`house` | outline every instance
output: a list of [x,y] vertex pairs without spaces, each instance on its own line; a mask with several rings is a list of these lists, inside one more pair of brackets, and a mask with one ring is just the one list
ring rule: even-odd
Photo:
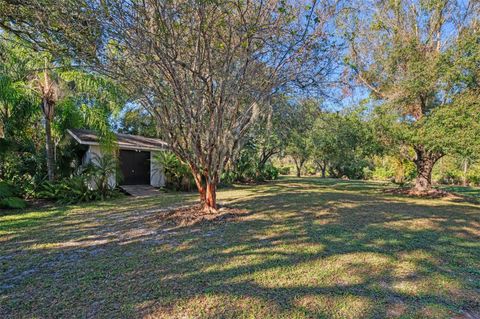
[[[116,133],[116,141],[119,151],[118,153],[121,178],[117,179],[115,175],[111,177],[109,182],[111,186],[116,186],[118,180],[120,185],[150,185],[156,187],[161,187],[165,185],[165,178],[162,167],[157,163],[153,159],[155,153],[167,150],[167,144],[159,139],[133,135]],[[67,131],[70,136],[84,148],[82,160],[82,164],[86,164],[91,162],[95,162],[96,158],[102,156],[102,151],[100,145],[100,136],[95,132],[90,130],[80,129],[68,129]]]

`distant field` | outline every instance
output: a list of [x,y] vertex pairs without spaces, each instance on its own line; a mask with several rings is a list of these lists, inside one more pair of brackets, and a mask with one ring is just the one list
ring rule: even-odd
[[[174,226],[160,222],[163,212],[155,212],[160,208],[191,203],[197,199],[194,194],[164,194],[156,198],[136,199],[125,197],[109,202],[0,214],[0,318],[118,318],[123,317],[166,318],[474,318],[480,314],[480,206],[459,200],[406,198],[383,193],[384,183],[322,179],[316,177],[288,178],[257,186],[237,186],[219,191],[219,201],[247,211],[243,216],[188,226]],[[471,196],[479,196],[477,188],[451,190]]]

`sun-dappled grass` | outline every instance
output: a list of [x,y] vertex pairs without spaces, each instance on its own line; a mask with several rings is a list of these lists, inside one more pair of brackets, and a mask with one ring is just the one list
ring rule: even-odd
[[168,227],[158,222],[159,208],[190,203],[197,199],[194,194],[163,194],[155,198],[122,198],[112,201],[4,214],[0,216],[0,317],[61,317],[232,318],[447,318],[477,315],[480,308],[480,205],[456,200],[407,198],[382,193],[387,184],[359,181],[312,178],[283,178],[276,182],[255,186],[240,185],[219,191],[219,201],[229,206],[248,209],[248,213],[231,221],[199,224],[186,227]]

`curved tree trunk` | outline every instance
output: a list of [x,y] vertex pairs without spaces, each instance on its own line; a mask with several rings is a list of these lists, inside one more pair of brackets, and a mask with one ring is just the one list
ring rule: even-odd
[[417,170],[417,177],[415,183],[414,190],[418,192],[426,192],[432,189],[432,185],[431,176],[434,165],[444,154],[437,152],[426,151],[424,146],[416,146],[415,149],[416,155],[416,159],[414,160]]
[[52,139],[51,126],[51,122],[50,120],[47,116],[45,119],[46,142],[46,149],[47,169],[48,177],[49,181],[53,181],[55,177],[55,163],[54,144]]
[[194,168],[190,164],[190,169],[191,169],[194,180],[200,197],[200,201],[203,206],[206,201],[206,190],[203,184],[202,177],[200,173]]

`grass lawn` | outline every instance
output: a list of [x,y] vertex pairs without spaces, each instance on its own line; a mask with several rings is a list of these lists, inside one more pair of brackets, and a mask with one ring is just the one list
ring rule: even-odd
[[455,193],[460,195],[469,197],[473,199],[480,200],[480,187],[464,186],[443,186],[439,188],[442,189],[446,191]]
[[381,193],[384,185],[371,182],[325,180],[309,178],[286,178],[261,186],[239,186],[219,191],[219,200],[232,206],[247,209],[248,213],[228,221],[204,223],[191,226],[175,226],[162,224],[155,209],[197,200],[193,194],[169,194],[147,199],[122,198],[109,202],[12,213],[0,215],[0,318],[116,318],[123,317],[168,318],[474,318],[480,314],[480,205],[449,199],[414,199]]

